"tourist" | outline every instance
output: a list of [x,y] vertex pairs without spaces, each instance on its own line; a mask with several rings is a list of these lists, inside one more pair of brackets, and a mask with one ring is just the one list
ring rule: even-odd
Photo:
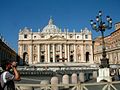
[[15,90],[15,86],[14,81],[17,80],[17,81],[20,80],[20,76],[19,72],[18,72],[16,67],[17,65],[18,64],[14,61],[11,62],[7,60],[3,61],[5,62],[2,62],[1,68],[2,66],[3,71],[1,75],[0,81],[1,83],[1,88],[3,89],[0,89],[1,90]]

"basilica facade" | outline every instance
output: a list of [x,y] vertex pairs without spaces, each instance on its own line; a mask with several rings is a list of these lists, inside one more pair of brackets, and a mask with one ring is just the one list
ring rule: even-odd
[[18,47],[18,53],[21,59],[20,60],[24,63],[30,64],[49,63],[59,63],[63,62],[68,63],[66,62],[73,63],[93,63],[93,57],[92,40],[92,33],[87,28],[83,29],[82,29],[78,32],[77,33],[74,29],[72,32],[67,31],[69,30],[67,29],[62,30],[55,25],[52,18],[50,18],[49,22],[48,20],[48,25],[45,26],[41,31],[39,28],[37,32],[32,32],[32,29],[26,27],[20,30],[19,34]]

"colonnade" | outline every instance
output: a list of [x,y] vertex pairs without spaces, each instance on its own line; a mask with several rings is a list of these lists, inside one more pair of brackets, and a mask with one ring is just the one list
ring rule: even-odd
[[[40,44],[32,44],[28,45],[28,49],[29,47],[28,51],[26,51],[28,55],[28,64],[39,63],[50,63],[54,62],[52,63],[59,62],[86,62],[86,51],[87,53],[85,46],[82,44],[73,44],[75,43],[69,44],[62,44],[64,43],[60,44],[56,43],[55,44],[53,43],[47,44],[49,43],[44,44],[46,43],[42,44],[44,43]],[[93,63],[93,59],[92,46],[90,46],[88,51],[89,53],[89,60],[90,58],[89,62],[92,63]],[[22,50],[23,46],[21,44],[20,46],[20,56],[24,57],[23,56],[23,52]],[[33,49],[35,49],[34,46],[36,47],[36,50]],[[79,45],[79,49],[78,51],[78,47]],[[78,52],[80,53],[78,56]]]
[[[70,45],[68,44],[60,44],[59,46],[59,50],[57,53],[56,48],[56,44],[44,44],[45,46],[44,50],[46,50],[44,52],[45,62],[48,62],[49,64],[50,60],[51,57],[54,63],[55,61],[56,63],[56,55],[59,55],[59,59],[61,60],[65,60],[65,62],[70,62],[70,55],[73,55],[74,59],[73,63],[74,61],[75,63],[77,58],[76,49],[76,44],[74,44],[74,50],[70,50]],[[40,51],[41,47],[41,44],[38,44],[37,47],[38,47],[37,52],[37,60],[39,63],[41,59],[40,55],[41,57],[41,49]],[[32,55],[33,55],[32,51],[34,50],[30,49],[30,63],[33,58]],[[52,52],[51,49],[51,45],[52,47]],[[52,57],[51,56],[51,51],[52,53]],[[31,45],[30,48],[32,48]],[[73,53],[70,52],[73,51]],[[64,46],[64,51],[63,49]]]

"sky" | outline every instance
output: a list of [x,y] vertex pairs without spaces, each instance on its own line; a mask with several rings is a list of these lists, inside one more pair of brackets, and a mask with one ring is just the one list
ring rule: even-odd
[[37,32],[38,30],[38,28],[42,29],[48,24],[48,20],[50,19],[51,15],[54,21],[54,24],[61,29],[68,28],[71,32],[74,28],[76,32],[80,32],[80,30],[85,28],[86,26],[92,33],[93,40],[96,37],[101,35],[100,32],[93,31],[90,25],[90,21],[91,19],[95,20],[95,18],[98,14],[98,13],[101,9],[103,13],[103,21],[106,21],[106,16],[108,15],[112,18],[113,22],[113,26],[111,30],[106,30],[105,35],[108,35],[115,30],[114,25],[115,23],[120,22],[120,0],[0,0],[0,32],[4,38],[9,44],[9,45],[17,51],[18,49],[18,38],[19,30],[25,27],[27,27],[31,28],[33,32]]

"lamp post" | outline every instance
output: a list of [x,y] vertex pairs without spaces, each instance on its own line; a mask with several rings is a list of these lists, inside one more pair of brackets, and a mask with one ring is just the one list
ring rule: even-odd
[[111,20],[110,16],[106,16],[106,19],[107,23],[103,22],[102,17],[102,11],[99,11],[99,13],[97,17],[96,15],[96,20],[94,23],[93,20],[90,20],[90,23],[92,27],[92,29],[96,31],[97,32],[99,32],[100,30],[102,37],[102,56],[100,68],[109,68],[109,60],[110,59],[106,58],[106,51],[104,37],[104,33],[106,29],[111,29],[112,27],[112,18]]

